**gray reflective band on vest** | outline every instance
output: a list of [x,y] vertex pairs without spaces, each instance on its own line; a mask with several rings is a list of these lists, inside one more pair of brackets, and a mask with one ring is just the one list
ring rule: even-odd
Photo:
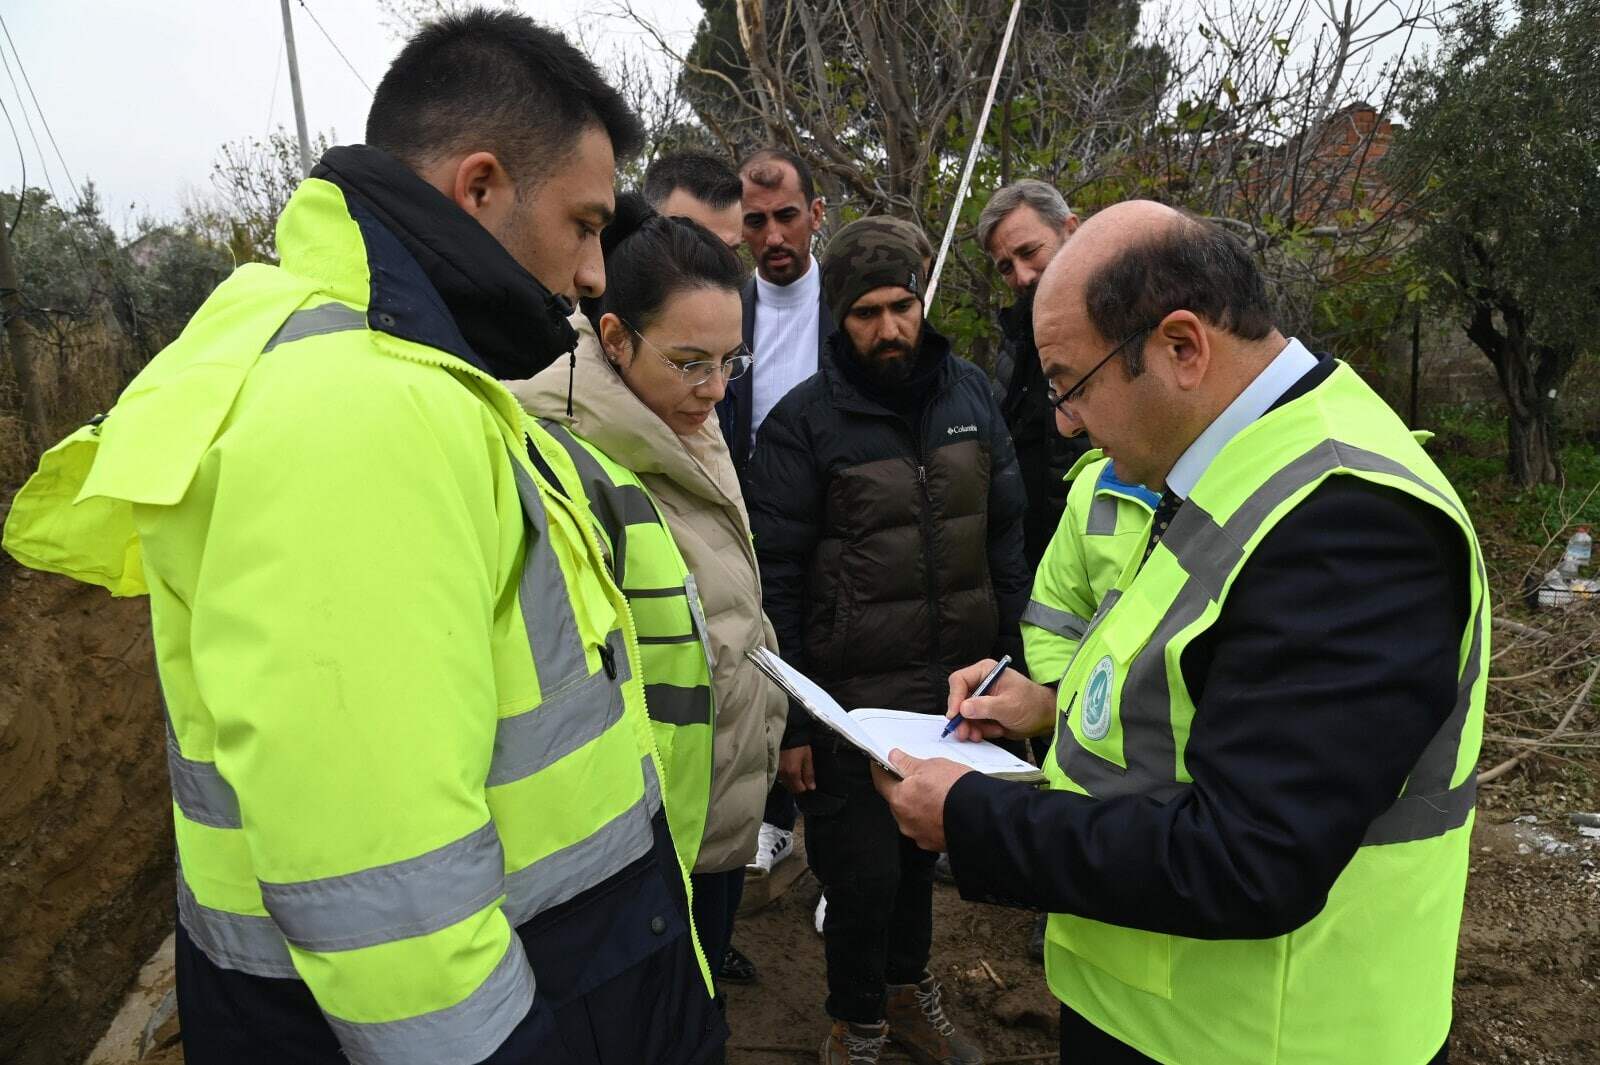
[[666,684],[645,684],[646,705],[648,716],[654,721],[677,726],[700,725],[710,725],[712,708],[709,688],[703,685],[687,688]]
[[1442,793],[1430,795],[1404,795],[1370,825],[1362,843],[1363,847],[1408,842],[1437,836],[1462,826],[1473,809],[1476,796],[1476,773],[1471,773],[1463,783]]
[[263,977],[299,979],[299,975],[293,966],[284,937],[271,917],[239,914],[200,905],[186,881],[180,864],[177,874],[178,919],[193,941],[212,962],[220,967]]
[[[1191,498],[1181,505],[1156,550],[1170,551],[1188,577],[1141,651],[1130,664],[1119,702],[1126,770],[1084,748],[1068,726],[1066,714],[1058,715],[1056,746],[1058,766],[1075,782],[1097,797],[1146,793],[1164,802],[1190,787],[1176,780],[1178,770],[1165,648],[1219,600],[1232,575],[1244,561],[1244,547],[1279,507],[1338,468],[1382,474],[1422,487],[1465,524],[1467,518],[1451,497],[1393,459],[1334,440],[1324,440],[1270,476],[1221,526]],[[1366,843],[1395,843],[1436,836],[1463,825],[1475,795],[1471,780],[1452,788],[1462,735],[1479,678],[1485,604],[1481,600],[1470,622],[1472,634],[1451,715],[1422,753],[1399,800],[1370,827]],[[1109,608],[1103,602],[1095,623]],[[1481,580],[1482,563],[1474,562]]]
[[537,487],[520,462],[513,456],[512,465],[526,521],[527,540],[526,553],[519,591],[520,604],[539,682],[544,692],[556,691],[589,675],[585,650],[560,564],[552,548],[547,515]]
[[181,754],[169,716],[166,722],[168,767],[173,796],[183,816],[190,821],[216,828],[237,829],[242,827],[237,796],[233,789],[221,775],[214,763],[188,759]]
[[1030,624],[1065,639],[1076,640],[1082,637],[1088,624],[1088,620],[1070,612],[1058,609],[1030,599],[1020,618],[1021,622]]
[[568,453],[584,484],[593,514],[603,527],[612,546],[614,575],[619,586],[623,585],[626,574],[627,526],[635,524],[660,524],[659,515],[649,497],[637,485],[616,483],[593,454],[580,444],[567,428],[547,419],[541,419],[539,423]]
[[680,634],[666,635],[639,635],[638,640],[639,645],[671,645],[698,642],[700,638],[696,632],[689,632]]
[[507,897],[502,909],[515,927],[545,911],[559,905],[600,884],[649,852],[655,842],[650,819],[660,807],[660,787],[648,757],[644,759],[645,792],[639,800],[587,837],[550,854],[506,876],[505,887]]
[[289,316],[264,346],[263,353],[268,352],[280,345],[319,335],[366,328],[367,324],[364,313],[339,303],[327,303],[316,307],[298,311]]
[[534,1004],[535,978],[518,934],[511,933],[505,954],[483,982],[465,999],[449,1007],[417,1016],[387,1022],[357,1023],[324,1013],[346,1056],[359,1065],[434,1065],[442,1061],[479,1061],[493,1054]]
[[1086,535],[1112,535],[1116,533],[1118,512],[1119,507],[1116,498],[1102,494],[1096,494],[1092,501],[1085,529]]
[[259,882],[264,905],[287,940],[301,949],[322,952],[350,950],[425,935],[446,928],[484,909],[502,893],[504,862],[502,847],[493,821],[467,835],[423,855],[344,875],[291,883]]
[[499,719],[486,786],[496,787],[517,781],[547,768],[592,741],[623,719],[625,702],[622,685],[632,677],[623,634],[618,630],[607,638],[618,674],[614,681],[603,669],[569,684],[557,691],[545,693],[537,706],[521,714]]

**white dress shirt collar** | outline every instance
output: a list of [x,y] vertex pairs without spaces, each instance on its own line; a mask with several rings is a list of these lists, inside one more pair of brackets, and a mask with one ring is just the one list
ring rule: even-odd
[[1317,360],[1299,340],[1291,337],[1283,349],[1212,423],[1200,434],[1179,458],[1166,478],[1167,489],[1180,498],[1186,499],[1213,460],[1232,439],[1267,412],[1286,391],[1317,364]]

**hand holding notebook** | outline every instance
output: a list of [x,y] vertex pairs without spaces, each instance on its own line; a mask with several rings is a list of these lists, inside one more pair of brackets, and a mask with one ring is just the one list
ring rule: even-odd
[[957,742],[940,739],[947,719],[940,715],[879,708],[863,708],[846,711],[817,684],[764,647],[748,653],[750,660],[821,723],[832,729],[891,774],[900,775],[889,762],[889,751],[897,749],[918,759],[945,758],[997,778],[1031,782],[1043,781],[1041,771],[990,742]]

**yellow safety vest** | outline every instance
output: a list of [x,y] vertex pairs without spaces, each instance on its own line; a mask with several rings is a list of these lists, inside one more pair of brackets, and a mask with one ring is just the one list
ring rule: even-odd
[[667,813],[678,854],[686,870],[694,870],[705,827],[711,788],[715,705],[710,680],[712,666],[705,620],[696,583],[679,551],[663,515],[640,479],[592,444],[551,420],[539,421],[546,434],[538,439],[558,445],[580,479],[569,488],[587,498],[610,558],[613,576],[627,599],[638,630],[645,700],[663,770]]
[[1057,997],[1109,1034],[1166,1065],[1421,1065],[1437,1051],[1448,1034],[1455,953],[1463,902],[1489,653],[1487,586],[1471,519],[1450,484],[1386,405],[1343,364],[1321,386],[1263,416],[1225,446],[1202,476],[1147,561],[1136,552],[1092,620],[1060,685],[1056,741],[1045,770],[1052,786],[1098,797],[1141,795],[1168,801],[1192,785],[1183,754],[1195,708],[1180,667],[1184,650],[1217,620],[1236,574],[1274,525],[1329,476],[1353,476],[1400,491],[1442,512],[1461,529],[1471,549],[1471,620],[1460,637],[1458,699],[1448,720],[1422,754],[1393,806],[1371,824],[1362,846],[1334,884],[1320,914],[1288,935],[1262,940],[1210,941],[1145,931],[1052,913],[1047,928],[1046,978]]

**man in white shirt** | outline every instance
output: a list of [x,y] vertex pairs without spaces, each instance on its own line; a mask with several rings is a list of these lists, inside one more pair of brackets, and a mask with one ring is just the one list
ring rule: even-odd
[[820,270],[810,246],[823,221],[824,203],[816,194],[810,167],[799,157],[776,147],[756,151],[741,164],[743,236],[758,270],[742,291],[744,341],[757,357],[750,373],[732,383],[717,412],[737,469],[743,479],[761,420],[785,394],[817,371],[821,348],[832,328],[822,296]]
[[[833,328],[823,295],[820,268],[810,248],[823,221],[824,202],[816,193],[810,168],[802,158],[776,147],[756,151],[741,163],[743,236],[758,270],[742,289],[744,342],[756,356],[752,371],[731,382],[717,413],[743,487],[757,432],[764,418],[791,389],[817,372],[822,348]],[[781,785],[774,785],[769,795],[755,855],[746,875],[761,878],[792,852],[797,813],[793,798]],[[731,945],[723,978],[754,980],[754,967]]]

